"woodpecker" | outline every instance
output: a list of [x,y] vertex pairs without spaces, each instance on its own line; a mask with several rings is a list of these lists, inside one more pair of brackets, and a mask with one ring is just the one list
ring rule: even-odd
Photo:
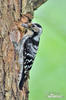
[[18,51],[19,57],[18,61],[20,65],[20,69],[18,81],[19,89],[22,90],[24,83],[28,78],[29,72],[32,67],[32,65],[36,56],[36,54],[38,49],[40,38],[42,32],[42,28],[41,25],[40,25],[36,23],[32,23],[31,25],[27,24],[22,24],[21,26],[26,28],[27,30],[25,34],[18,44],[14,41],[13,42],[14,45],[17,51]]

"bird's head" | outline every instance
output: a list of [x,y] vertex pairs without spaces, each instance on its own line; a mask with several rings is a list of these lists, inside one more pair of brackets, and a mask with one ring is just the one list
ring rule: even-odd
[[37,34],[41,34],[42,32],[42,28],[40,24],[34,23],[31,23],[27,24],[22,24],[22,26],[36,33]]

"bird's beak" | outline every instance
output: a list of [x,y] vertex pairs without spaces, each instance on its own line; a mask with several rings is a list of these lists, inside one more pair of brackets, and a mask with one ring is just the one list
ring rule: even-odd
[[26,24],[25,23],[21,24],[22,27],[29,28],[29,30],[32,26],[32,24],[30,23]]
[[29,26],[30,25],[24,23],[20,25],[23,27],[28,28]]

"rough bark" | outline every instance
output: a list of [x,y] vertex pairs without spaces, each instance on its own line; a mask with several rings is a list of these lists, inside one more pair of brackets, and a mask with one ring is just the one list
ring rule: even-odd
[[[23,91],[20,91],[18,88],[17,82],[19,67],[19,65],[17,61],[18,57],[17,53],[15,53],[13,45],[10,39],[10,31],[16,31],[16,33],[18,33],[15,37],[17,36],[16,41],[18,42],[22,37],[24,34],[24,29],[21,29],[20,31],[20,26],[19,26],[21,21],[21,17],[23,17],[20,15],[25,15],[29,12],[31,14],[27,14],[28,17],[32,20],[34,11],[35,10],[46,1],[48,0],[0,0],[0,100],[28,100],[28,80],[24,85],[25,87]],[[12,35],[14,35],[13,33]],[[23,20],[24,22],[24,19]]]

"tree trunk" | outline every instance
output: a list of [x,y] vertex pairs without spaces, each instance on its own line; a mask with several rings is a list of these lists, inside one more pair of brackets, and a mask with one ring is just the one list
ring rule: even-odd
[[[34,11],[35,10],[46,1],[48,0],[0,0],[0,100],[28,100],[28,92],[29,94],[28,85],[28,80],[24,85],[25,87],[23,91],[20,91],[17,84],[18,76],[19,69],[19,65],[17,59],[18,61],[18,54],[14,51],[14,47],[12,42],[11,40],[15,39],[18,43],[19,41],[22,37],[23,36],[25,31],[23,31],[25,30],[20,28],[20,23],[24,22],[25,21],[29,21],[26,19],[21,17],[23,17],[23,16],[27,17],[32,20]],[[14,33],[10,35],[10,32],[12,32]]]

